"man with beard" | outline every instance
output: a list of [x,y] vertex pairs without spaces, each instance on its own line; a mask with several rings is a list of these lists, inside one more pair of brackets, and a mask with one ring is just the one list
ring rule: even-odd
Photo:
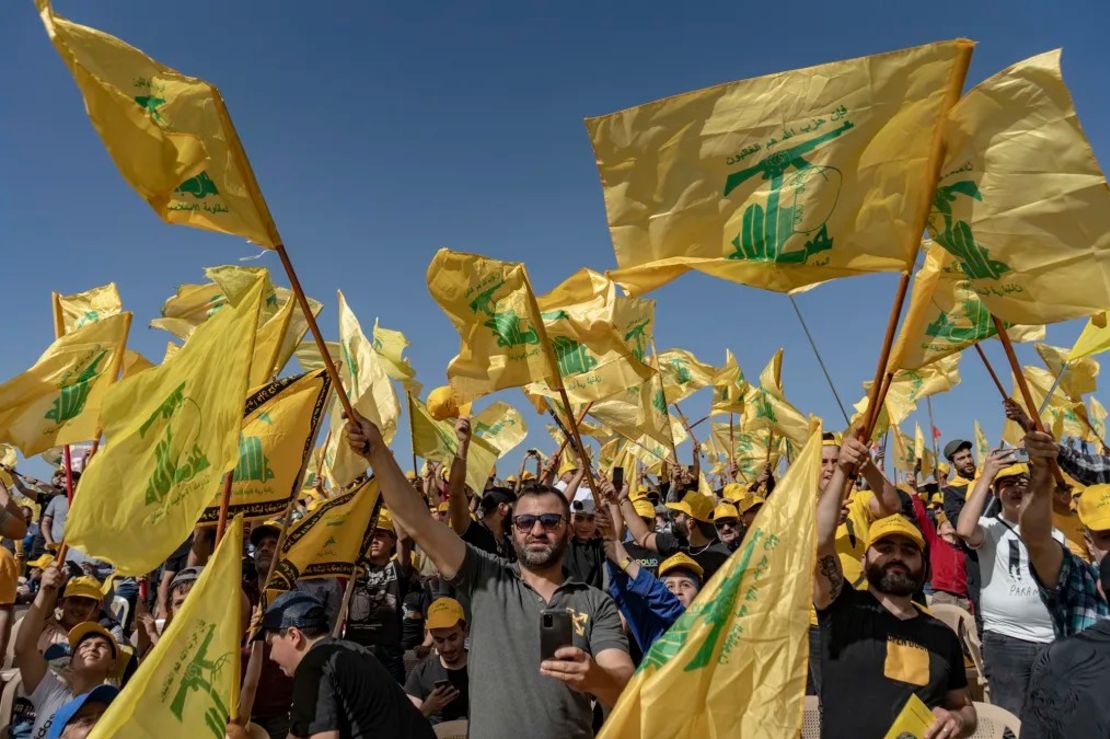
[[[984,627],[983,642],[984,665],[993,704],[1001,706],[1021,719],[1032,665],[1044,649],[1055,637],[1051,615],[1040,597],[1038,587],[1030,568],[1030,553],[1021,533],[1021,512],[1027,498],[1030,475],[1028,465],[1013,463],[1014,449],[993,451],[985,461],[981,477],[975,484],[957,522],[957,535],[978,554],[981,567],[980,603]],[[992,488],[1002,507],[998,517],[983,516]],[[1051,537],[1063,545],[1063,535],[1051,529]]]
[[[591,695],[610,708],[633,673],[633,667],[616,607],[606,594],[565,576],[561,563],[569,541],[569,502],[558,490],[540,484],[522,490],[514,509],[512,543],[519,561],[510,564],[465,543],[452,529],[432,519],[422,499],[407,481],[375,424],[356,413],[345,427],[351,449],[367,459],[381,485],[382,495],[398,522],[433,561],[442,575],[453,583],[472,617],[468,674],[474,685],[498,685],[498,690],[471,693],[469,734],[484,739],[516,739],[523,734],[539,738],[592,737]],[[540,619],[545,610],[563,611],[571,615],[571,643],[556,650],[552,659],[541,661]]]
[[426,627],[436,650],[412,670],[405,683],[405,692],[413,703],[433,725],[446,721],[466,719],[469,700],[469,684],[467,672],[467,653],[465,643],[468,631],[462,606],[456,599],[443,597],[433,601],[428,609]]
[[[973,447],[969,440],[955,439],[946,444],[943,451],[955,474],[941,490],[942,496],[942,509],[947,519],[954,524],[959,520],[960,514],[965,504],[973,482],[977,476],[976,462],[972,451]],[[978,552],[960,543],[966,554],[965,563],[968,597],[973,607],[972,609],[980,634],[983,629],[980,600],[981,574]],[[997,513],[997,507],[992,503],[985,513],[992,516]]]
[[735,551],[741,542],[743,530],[740,525],[740,515],[735,505],[726,501],[717,504],[713,512],[713,523],[720,541],[731,551]]
[[633,503],[625,497],[621,501],[621,513],[637,545],[656,552],[664,559],[681,551],[693,558],[702,567],[707,581],[721,567],[731,554],[731,550],[717,539],[717,533],[712,522],[714,499],[695,491],[686,492],[679,502],[666,503],[666,507],[673,512],[674,520],[673,532],[651,531],[636,513]]
[[833,471],[822,477],[816,518],[817,562],[814,584],[814,601],[820,625],[822,736],[864,739],[882,738],[913,693],[933,711],[935,719],[926,735],[935,739],[969,736],[975,729],[976,717],[967,688],[962,651],[958,637],[949,627],[920,610],[910,599],[925,581],[924,539],[918,529],[901,514],[889,515],[870,524],[862,560],[866,588],[857,590],[846,583],[836,545],[836,532],[841,514],[841,500],[851,471],[858,468],[870,480],[871,459],[847,439]]

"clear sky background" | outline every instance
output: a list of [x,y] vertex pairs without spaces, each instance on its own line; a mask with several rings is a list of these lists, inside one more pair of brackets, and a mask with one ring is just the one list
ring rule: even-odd
[[[426,290],[425,269],[439,246],[526,262],[538,291],[546,291],[583,265],[602,271],[615,266],[598,177],[582,118],[713,84],[965,35],[979,42],[968,77],[969,86],[1026,57],[1062,46],[1064,74],[1097,157],[1110,162],[1110,105],[1106,93],[1110,7],[1102,0],[1082,2],[796,2],[784,7],[732,2],[579,3],[575,2],[368,3],[242,2],[199,0],[177,5],[129,0],[59,1],[59,14],[117,35],[167,65],[219,84],[307,292],[327,304],[320,321],[330,339],[337,335],[335,289],[341,288],[368,332],[377,318],[411,338],[410,356],[426,388],[441,384],[459,338]],[[73,80],[50,44],[30,0],[0,6],[0,168],[0,287],[5,309],[0,326],[0,379],[27,369],[52,339],[49,291],[76,292],[114,280],[135,317],[130,345],[157,362],[170,335],[145,326],[180,282],[203,282],[203,269],[258,252],[238,238],[163,224],[121,178],[92,128]],[[731,347],[749,376],[754,377],[777,347],[786,346],[782,381],[791,403],[840,427],[835,403],[786,297],[691,273],[656,291],[658,347],[681,346],[716,364]],[[831,282],[797,298],[845,402],[860,398],[862,381],[871,377],[898,277],[888,274]],[[973,352],[962,363],[963,384],[932,403],[943,438],[970,437],[975,417],[996,441],[1003,425],[998,395]],[[531,426],[530,438],[501,465],[514,471],[525,446],[553,447],[542,423],[514,389],[496,395],[522,408]],[[1069,347],[1083,322],[1050,326],[1049,342]],[[708,390],[683,403],[688,418],[702,417],[709,407]],[[394,445],[404,466],[410,454],[405,421]],[[275,254],[251,263],[270,266],[278,283],[287,285]],[[1000,372],[1008,376],[1000,346],[991,341],[986,350]],[[1022,347],[1022,361],[1038,362],[1031,347]],[[45,474],[45,465],[34,461],[26,470]],[[923,402],[917,419],[928,429]]]

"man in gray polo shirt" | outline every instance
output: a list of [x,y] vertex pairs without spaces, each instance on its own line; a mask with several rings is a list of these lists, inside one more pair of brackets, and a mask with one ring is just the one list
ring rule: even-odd
[[[565,577],[561,563],[570,538],[568,501],[554,488],[539,487],[521,492],[514,508],[512,538],[518,561],[510,565],[467,544],[449,527],[431,517],[424,501],[408,481],[374,424],[358,415],[346,426],[350,447],[369,461],[379,482],[387,508],[434,563],[443,577],[453,582],[471,614],[471,648],[467,663],[472,685],[497,685],[497,691],[471,691],[469,735],[492,739],[592,737],[591,695],[611,708],[634,670],[616,607],[606,593]],[[543,609],[566,609],[571,615],[573,645],[560,648],[553,659],[540,662],[540,617]]]

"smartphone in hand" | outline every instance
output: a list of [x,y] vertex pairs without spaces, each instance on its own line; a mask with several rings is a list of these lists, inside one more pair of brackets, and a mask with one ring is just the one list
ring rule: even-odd
[[570,615],[566,610],[554,609],[545,609],[541,614],[540,634],[541,650],[541,661],[555,658],[555,652],[559,649],[566,646],[573,646],[572,627]]

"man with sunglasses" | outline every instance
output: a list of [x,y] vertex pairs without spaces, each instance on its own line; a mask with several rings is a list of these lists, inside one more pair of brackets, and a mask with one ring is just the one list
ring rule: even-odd
[[740,524],[740,515],[735,505],[727,501],[719,502],[712,513],[713,524],[716,529],[718,540],[731,551],[735,551],[738,547],[742,540],[743,528]]
[[[465,543],[451,528],[432,518],[423,500],[406,478],[375,425],[356,413],[345,427],[351,449],[367,459],[381,485],[382,496],[394,517],[431,559],[443,577],[456,587],[459,598],[471,613],[471,651],[468,658],[469,675],[474,685],[499,685],[498,691],[473,691],[470,695],[470,736],[515,739],[523,734],[538,738],[593,737],[590,695],[611,708],[632,674],[633,666],[615,605],[607,594],[565,575],[562,562],[571,538],[569,501],[555,488],[538,484],[522,488],[514,508],[512,542],[518,561],[510,564]],[[571,619],[571,643],[556,650],[553,659],[541,660],[540,618],[545,610],[567,611]]]

